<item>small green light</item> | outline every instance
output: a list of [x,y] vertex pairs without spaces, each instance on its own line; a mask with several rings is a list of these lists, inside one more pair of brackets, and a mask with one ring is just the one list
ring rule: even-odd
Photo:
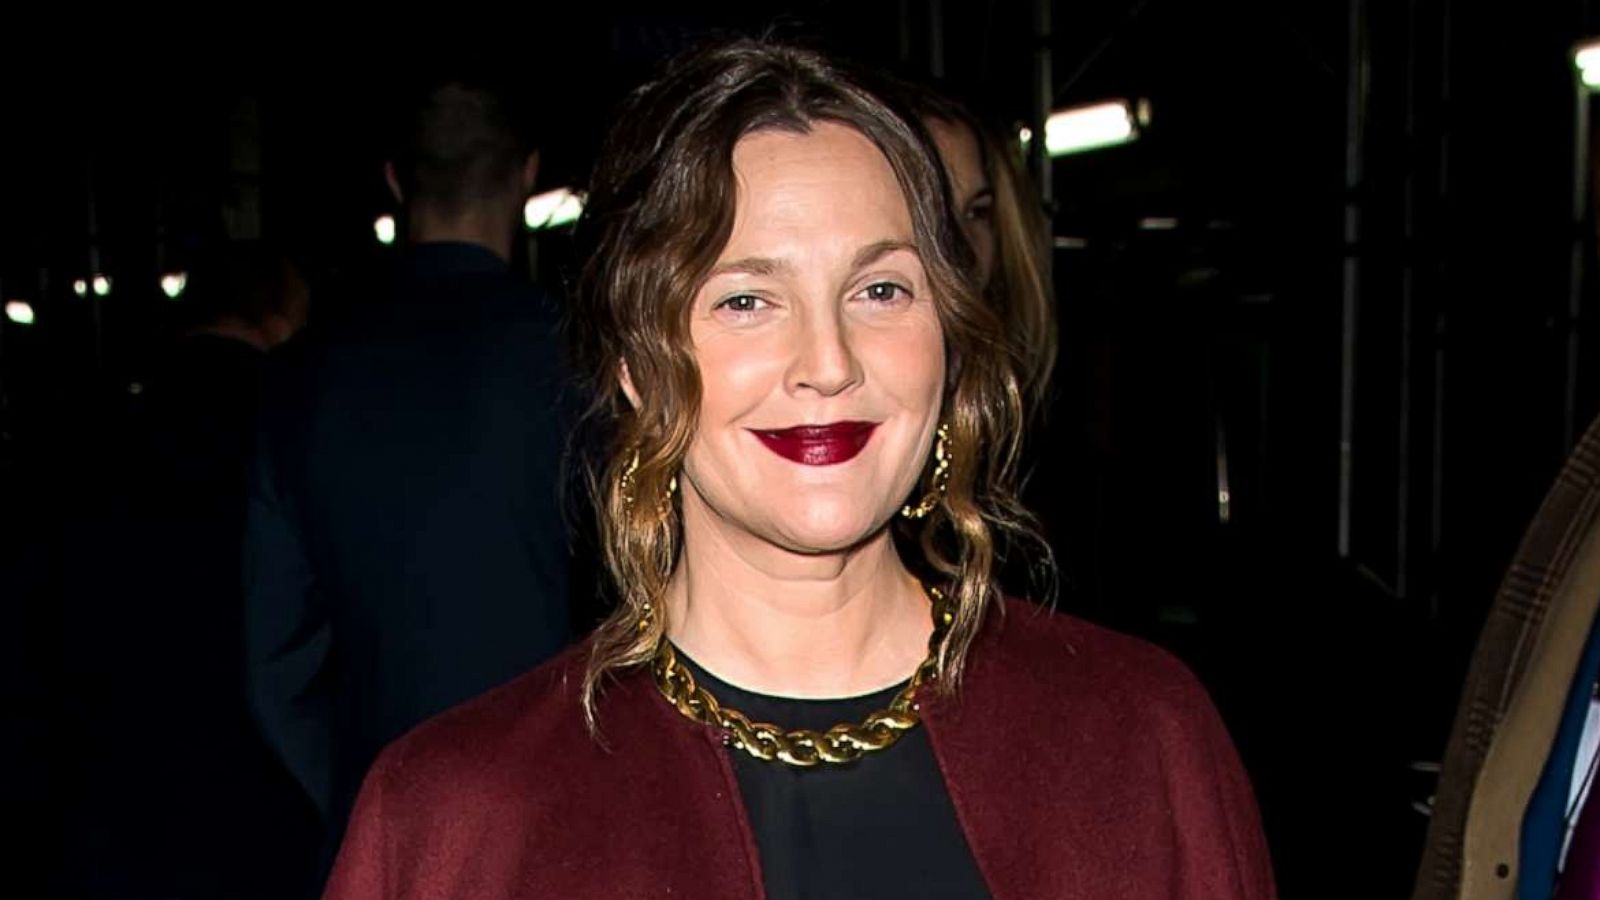
[[20,325],[32,325],[36,319],[32,305],[24,301],[10,301],[5,304],[5,315],[11,321]]

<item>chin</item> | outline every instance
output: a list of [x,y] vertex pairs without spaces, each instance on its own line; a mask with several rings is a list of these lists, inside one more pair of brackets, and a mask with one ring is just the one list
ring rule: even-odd
[[885,525],[888,519],[878,510],[863,509],[859,503],[839,504],[815,501],[802,510],[794,510],[778,519],[774,529],[781,537],[781,542],[793,550],[809,553],[825,553],[843,551],[862,543],[878,533]]

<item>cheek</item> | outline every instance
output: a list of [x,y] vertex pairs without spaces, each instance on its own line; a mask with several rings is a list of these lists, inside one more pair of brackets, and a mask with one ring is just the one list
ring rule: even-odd
[[872,349],[876,379],[901,406],[914,409],[936,404],[943,393],[945,372],[944,345],[937,321],[929,321],[919,327],[893,336],[883,335]]
[[975,255],[978,267],[979,284],[983,287],[987,287],[993,274],[997,252],[997,241],[992,223],[985,221],[967,223],[966,233]]
[[765,394],[764,385],[770,365],[770,354],[764,354],[750,342],[712,339],[697,345],[695,355],[701,381],[701,417],[704,423],[711,425],[724,424],[728,418],[758,401]]

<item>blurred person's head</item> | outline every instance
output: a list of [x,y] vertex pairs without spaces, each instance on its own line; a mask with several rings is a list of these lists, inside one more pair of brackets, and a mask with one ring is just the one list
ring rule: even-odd
[[474,79],[436,81],[412,93],[397,121],[385,173],[392,195],[404,206],[408,240],[414,243],[453,241],[482,245],[503,258],[510,258],[511,243],[526,198],[534,183],[538,159],[527,115],[505,90]]
[[306,324],[309,304],[309,290],[301,272],[282,251],[263,241],[233,241],[224,246],[211,261],[196,268],[190,291],[193,332],[230,336],[264,350],[277,346],[290,338]]
[[1019,147],[994,135],[967,107],[922,85],[905,85],[906,101],[924,122],[935,141],[948,176],[958,218],[977,259],[979,280],[985,295],[1006,321],[1008,334],[1021,361],[1024,388],[1030,407],[1038,404],[1048,384],[1057,352],[1056,318],[1049,270],[1050,234],[1044,212],[1021,163]]

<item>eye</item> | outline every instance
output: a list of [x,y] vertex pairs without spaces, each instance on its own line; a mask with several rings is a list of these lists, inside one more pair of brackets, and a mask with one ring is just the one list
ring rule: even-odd
[[766,304],[765,300],[758,296],[750,294],[737,294],[728,297],[717,303],[714,309],[723,310],[738,314],[746,314],[756,312],[763,308]]
[[983,199],[968,206],[964,214],[968,220],[980,222],[988,222],[993,216],[993,201],[989,199]]
[[879,303],[889,303],[912,296],[909,289],[892,282],[876,282],[866,287],[860,294],[867,300]]

